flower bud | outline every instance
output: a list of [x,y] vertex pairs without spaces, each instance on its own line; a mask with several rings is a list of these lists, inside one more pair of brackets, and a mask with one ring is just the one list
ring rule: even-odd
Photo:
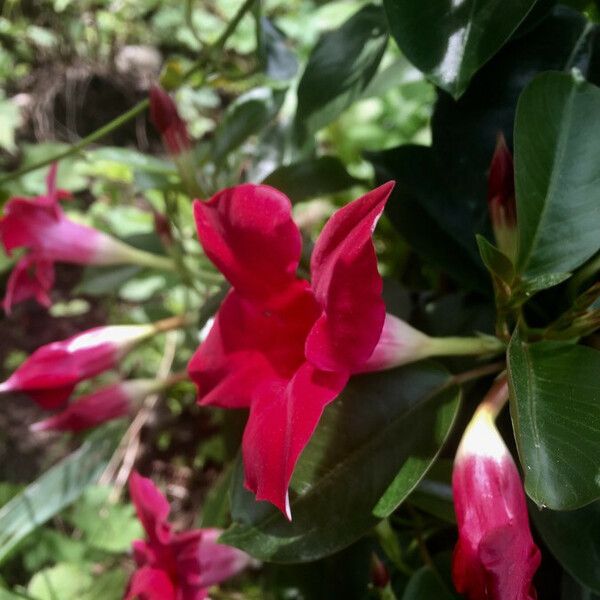
[[54,409],[63,405],[79,382],[116,367],[121,359],[140,342],[156,333],[181,326],[182,322],[181,318],[174,318],[147,325],[121,325],[98,327],[73,336],[65,340],[50,343],[37,349],[4,383],[0,384],[0,392],[22,392],[28,395],[44,409]]
[[154,125],[159,132],[168,151],[171,155],[176,156],[191,149],[191,143],[185,122],[181,119],[176,106],[172,98],[160,87],[155,85],[150,88],[150,116]]
[[390,574],[386,566],[379,558],[376,553],[373,553],[371,559],[370,573],[371,581],[374,587],[380,589],[386,588],[390,581]]
[[145,397],[165,386],[163,381],[149,379],[139,379],[116,383],[79,398],[65,410],[51,417],[36,423],[30,426],[31,431],[46,431],[77,432],[96,427],[108,421],[126,416],[136,405],[142,402]]
[[464,434],[456,455],[452,480],[455,510],[458,524],[459,540],[454,552],[452,574],[456,589],[470,600],[536,600],[536,594],[532,580],[542,558],[531,536],[525,497],[521,480],[515,464],[494,423],[498,407],[508,396],[506,380],[497,383],[475,414]]
[[497,244],[500,250],[513,261],[516,257],[517,247],[517,232],[516,227],[517,219],[513,159],[503,135],[499,134],[494,154],[491,161],[488,182],[488,207]]

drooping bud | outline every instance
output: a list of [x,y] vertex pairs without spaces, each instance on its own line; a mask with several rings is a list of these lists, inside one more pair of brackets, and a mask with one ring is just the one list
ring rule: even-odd
[[498,137],[496,147],[491,161],[488,182],[488,207],[497,244],[500,250],[512,260],[516,258],[517,246],[517,218],[515,192],[514,169],[512,155],[506,143],[504,136],[500,133]]
[[116,367],[121,359],[139,343],[159,332],[180,327],[184,324],[186,318],[176,317],[152,324],[140,325],[121,325],[98,327],[73,336],[65,340],[50,343],[37,349],[4,383],[0,384],[0,392],[22,392],[28,395],[43,408],[52,409],[63,406],[79,382]]
[[174,101],[159,85],[153,85],[150,89],[150,113],[151,119],[154,125],[159,132],[168,151],[174,157],[191,149],[191,143],[185,122],[181,119]]
[[90,394],[82,396],[60,413],[31,425],[30,429],[35,432],[44,431],[79,432],[96,427],[106,422],[126,416],[138,404],[148,395],[158,390],[165,384],[161,381],[148,379],[137,379],[139,380],[122,381],[98,390]]
[[434,356],[469,355],[490,355],[501,352],[505,349],[504,343],[492,336],[481,335],[474,337],[430,337],[416,329],[404,321],[392,315],[387,312],[380,338],[372,354],[360,371],[365,372],[378,371],[393,368]]
[[371,557],[370,573],[371,581],[375,588],[384,589],[390,583],[390,574],[388,569],[374,551]]
[[452,479],[455,510],[458,524],[459,540],[454,552],[452,574],[456,589],[470,600],[536,600],[536,594],[532,581],[541,559],[539,550],[532,540],[523,486],[517,468],[494,423],[495,416],[508,397],[507,382],[504,378],[496,382],[466,429],[456,455]]

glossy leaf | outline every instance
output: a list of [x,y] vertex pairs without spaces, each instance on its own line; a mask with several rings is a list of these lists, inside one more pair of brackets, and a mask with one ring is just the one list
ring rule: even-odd
[[539,75],[524,91],[519,101],[515,125],[515,174],[519,239],[518,272],[527,277],[570,272],[600,249],[600,190],[598,183],[600,176],[597,141],[600,137],[600,89],[581,80],[579,76],[554,73]]
[[286,81],[294,77],[298,68],[298,61],[295,55],[289,46],[283,33],[266,17],[260,17],[259,57],[267,75],[276,80]]
[[84,445],[45,473],[0,509],[0,562],[5,559],[14,547],[30,533],[80,497],[87,487],[96,482],[104,469],[115,445],[114,437],[107,434],[106,429],[90,437]]
[[446,181],[436,165],[432,149],[422,146],[404,145],[377,153],[370,153],[366,156],[374,165],[378,184],[392,179],[396,181],[396,185],[386,206],[386,213],[396,228],[420,255],[468,289],[487,290],[489,278],[478,255],[474,234],[480,230],[470,206],[462,200],[452,196]]
[[600,595],[600,502],[597,501],[583,508],[574,511],[560,512],[548,510],[535,510],[531,511],[535,525],[552,553],[566,570],[578,581]]
[[327,408],[316,432],[297,465],[291,485],[290,498],[293,521],[289,522],[276,510],[265,503],[256,503],[250,493],[243,489],[242,468],[235,473],[232,489],[232,512],[235,523],[222,538],[224,542],[244,549],[257,558],[279,562],[299,562],[315,560],[333,553],[355,541],[378,521],[372,512],[386,491],[385,509],[398,504],[415,488],[428,469],[453,422],[459,404],[459,393],[455,387],[449,387],[449,375],[442,368],[430,363],[421,363],[406,368],[353,378],[341,396]]
[[446,192],[458,199],[454,202],[470,212],[470,219],[475,225],[475,232],[483,234],[489,240],[493,239],[489,221],[486,198],[488,172],[498,133],[502,132],[511,148],[517,100],[524,87],[541,71],[560,70],[576,67],[586,74],[590,68],[591,31],[585,18],[579,13],[563,7],[557,7],[529,29],[513,39],[475,75],[463,96],[457,101],[444,92],[439,92],[432,120],[432,164],[443,174]]
[[516,331],[508,349],[509,382],[511,391],[511,413],[519,454],[524,471],[526,492],[538,505],[557,510],[572,510],[600,498],[600,479],[597,474],[600,461],[600,404],[597,400],[600,396],[600,352],[592,348],[569,343],[547,342],[527,343]]
[[388,39],[386,17],[381,7],[369,4],[361,9],[337,29],[323,34],[314,48],[298,86],[298,104],[296,118],[296,130],[301,142],[309,135],[317,131],[335,119],[358,98],[374,76],[385,50]]
[[430,566],[424,566],[415,572],[409,581],[401,600],[452,600],[458,597],[447,589],[437,573]]
[[294,203],[303,201],[317,196],[333,194],[347,189],[362,182],[349,174],[344,165],[338,158],[331,156],[325,156],[306,160],[277,168],[262,182],[276,188],[285,193]]
[[501,48],[535,4],[535,0],[468,0],[461,2],[452,2],[448,0],[430,0],[426,2],[415,2],[411,0],[383,0],[390,25],[391,33],[402,51],[413,64],[427,75],[435,84],[457,97],[461,95],[475,72]]
[[265,88],[256,88],[239,98],[227,110],[215,133],[210,154],[210,160],[217,164],[221,163],[229,153],[238,148],[248,137],[261,131],[275,116],[281,107],[285,94],[281,91],[275,91]]

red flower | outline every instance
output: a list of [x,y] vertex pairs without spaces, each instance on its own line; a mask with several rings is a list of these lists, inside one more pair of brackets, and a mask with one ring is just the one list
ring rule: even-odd
[[136,404],[161,387],[162,382],[155,380],[147,380],[141,379],[116,383],[98,390],[88,395],[82,396],[60,413],[29,426],[32,431],[46,431],[77,432],[96,427],[108,421],[126,416]]
[[181,118],[174,102],[167,92],[160,87],[155,85],[150,88],[150,116],[153,123],[160,134],[166,147],[170,154],[176,156],[191,149],[191,143],[185,122]]
[[130,580],[124,600],[202,600],[207,597],[207,588],[231,577],[243,570],[249,564],[249,557],[240,550],[216,543],[221,531],[214,529],[203,529],[180,533],[174,533],[167,519],[170,510],[168,502],[151,481],[133,472],[129,480],[130,494],[140,520],[147,534],[147,540],[138,540],[133,543],[134,557],[138,567]]
[[508,256],[513,259],[516,254],[516,228],[517,218],[513,158],[503,135],[499,133],[494,154],[492,158],[488,180],[488,207],[496,240],[500,249]]
[[246,486],[261,500],[269,500],[291,519],[287,487],[297,460],[313,433],[324,409],[343,389],[351,374],[364,370],[379,341],[386,317],[385,307],[381,297],[382,285],[371,235],[393,186],[390,182],[339,210],[326,225],[315,246],[311,261],[312,285],[296,277],[301,251],[301,235],[291,217],[291,204],[285,195],[267,186],[241,185],[219,193],[207,202],[195,202],[194,208],[199,237],[207,255],[234,286],[221,306],[209,335],[189,363],[189,374],[199,387],[199,402],[229,408],[250,407],[250,413],[243,437],[243,452]]
[[[27,248],[28,252],[17,264],[10,277],[3,303],[4,310],[8,313],[13,303],[34,297],[43,305],[48,306],[50,302],[49,293],[54,280],[54,262],[59,261],[80,264],[108,265],[123,263],[149,263],[148,254],[139,251],[91,227],[76,223],[66,217],[58,201],[68,196],[67,192],[56,190],[56,164],[51,167],[47,179],[48,194],[31,199],[15,198],[9,200],[0,219],[0,241],[9,256],[15,248]],[[154,262],[162,260],[154,257]]]
[[534,543],[530,532],[526,502],[521,480],[515,464],[494,423],[497,405],[509,396],[505,380],[496,384],[467,427],[456,456],[453,474],[453,494],[459,532],[459,540],[454,552],[452,575],[456,589],[470,600],[534,600],[537,596],[532,581],[541,559],[539,550]]
[[54,342],[38,348],[4,383],[0,384],[0,392],[23,392],[30,396],[42,407],[48,409],[57,408],[64,404],[78,383],[116,366],[122,357],[138,343],[156,332],[156,325],[127,325],[98,327],[73,336],[65,340]]

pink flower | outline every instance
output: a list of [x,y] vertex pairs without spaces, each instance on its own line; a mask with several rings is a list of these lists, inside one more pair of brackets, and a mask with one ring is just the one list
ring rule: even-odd
[[172,98],[159,86],[155,85],[150,88],[150,116],[153,123],[159,132],[168,151],[171,155],[176,156],[191,149],[191,143],[185,122],[181,119],[176,106]]
[[175,534],[167,520],[170,509],[168,502],[150,480],[133,471],[129,481],[130,495],[147,536],[147,540],[138,540],[133,543],[134,557],[138,567],[130,580],[124,600],[202,600],[206,598],[208,588],[237,574],[249,565],[249,557],[239,550],[217,543],[220,531],[216,529],[201,529]]
[[488,180],[488,207],[496,240],[500,249],[510,258],[514,258],[516,254],[516,230],[517,216],[513,159],[504,137],[500,132],[494,154],[492,158]]
[[314,432],[325,406],[339,395],[351,374],[372,368],[367,364],[380,339],[386,318],[385,306],[381,297],[382,285],[371,235],[393,186],[389,182],[339,210],[328,222],[316,243],[311,260],[312,285],[296,276],[301,252],[301,235],[291,216],[291,205],[287,197],[269,186],[243,185],[220,192],[207,202],[195,201],[194,208],[199,237],[206,253],[233,286],[217,314],[211,331],[190,362],[188,371],[198,387],[200,403],[228,408],[250,407],[250,413],[243,437],[243,452],[246,486],[261,500],[269,500],[291,519],[288,495],[288,486],[296,461]]
[[37,349],[4,383],[0,384],[0,392],[25,392],[43,408],[50,409],[57,408],[63,405],[79,382],[92,377],[106,370],[115,368],[122,357],[138,343],[157,332],[156,325],[123,325],[98,327],[73,336],[65,340],[50,343]]
[[466,429],[455,459],[453,475],[453,493],[459,533],[459,540],[454,552],[452,574],[456,589],[470,600],[535,600],[537,596],[532,581],[541,559],[540,553],[533,541],[530,530],[526,502],[521,480],[515,464],[494,423],[495,415],[508,396],[506,379],[496,383]]
[[56,189],[56,164],[51,167],[47,179],[48,194],[31,199],[11,198],[4,208],[4,213],[0,220],[0,240],[8,256],[17,248],[25,248],[29,251],[17,264],[10,277],[3,303],[4,310],[8,313],[13,303],[33,297],[47,307],[50,303],[49,293],[54,279],[54,262],[58,261],[79,264],[110,265],[124,263],[147,264],[164,262],[164,260],[135,249],[98,230],[75,222],[66,217],[58,201],[69,195]]
[[139,403],[147,396],[161,388],[163,384],[160,380],[140,379],[121,382],[102,388],[90,394],[82,396],[60,413],[31,425],[30,429],[35,432],[42,431],[80,432],[100,425],[108,421],[126,416]]

